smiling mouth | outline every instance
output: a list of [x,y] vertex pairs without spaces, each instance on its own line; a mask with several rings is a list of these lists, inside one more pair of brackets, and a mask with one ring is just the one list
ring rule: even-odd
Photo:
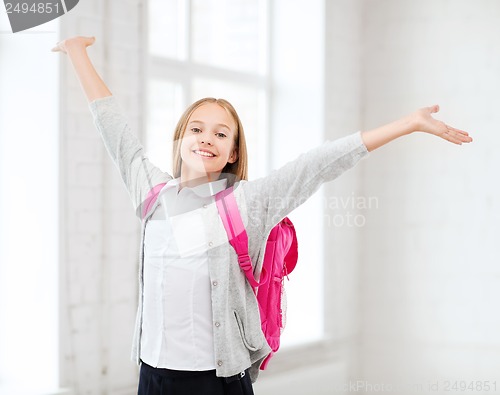
[[215,155],[207,151],[198,150],[194,150],[193,152],[198,155],[203,157],[212,158],[210,157],[215,157]]

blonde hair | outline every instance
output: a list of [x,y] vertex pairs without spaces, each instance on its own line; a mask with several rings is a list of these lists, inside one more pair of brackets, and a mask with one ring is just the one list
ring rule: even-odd
[[248,179],[248,161],[246,143],[243,127],[240,119],[234,107],[227,100],[209,97],[198,100],[187,108],[180,118],[174,131],[173,152],[173,174],[174,178],[180,177],[182,161],[181,154],[181,141],[184,136],[189,119],[194,111],[203,104],[208,103],[216,103],[225,109],[232,118],[236,125],[234,146],[237,151],[238,159],[233,163],[227,163],[222,170],[220,178],[228,178],[228,187],[233,185],[236,181]]

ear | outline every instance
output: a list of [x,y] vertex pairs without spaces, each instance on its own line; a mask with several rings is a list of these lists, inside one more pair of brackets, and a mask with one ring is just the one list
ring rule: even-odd
[[235,147],[232,153],[228,159],[228,163],[232,163],[231,164],[235,163],[238,159],[238,149]]

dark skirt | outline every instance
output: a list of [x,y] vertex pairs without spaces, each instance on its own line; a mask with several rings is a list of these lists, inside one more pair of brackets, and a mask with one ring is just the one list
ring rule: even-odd
[[154,368],[142,362],[141,366],[138,391],[138,395],[253,395],[253,390],[252,385],[248,371],[230,378],[216,377],[216,370],[204,371],[179,371],[167,369]]

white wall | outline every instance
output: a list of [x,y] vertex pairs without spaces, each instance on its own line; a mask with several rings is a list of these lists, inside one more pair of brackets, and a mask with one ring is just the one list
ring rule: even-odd
[[[351,373],[357,370],[357,342],[359,322],[359,287],[360,229],[364,222],[365,211],[357,208],[355,202],[367,198],[362,191],[360,181],[363,167],[361,163],[324,187],[325,211],[324,215],[325,275],[325,329],[331,341],[332,359],[343,363],[342,375],[333,374],[334,379],[327,375],[323,375],[321,381],[331,394],[331,387],[340,388],[351,379]],[[327,0],[325,14],[326,35],[325,56],[325,137],[333,140],[358,131],[362,128],[362,102],[360,93],[363,86],[361,75],[363,66],[362,61],[362,28],[363,2],[350,0],[332,1]]]
[[[21,32],[12,34],[7,15],[3,10],[0,14],[0,394],[16,395],[23,393],[29,394],[41,389],[52,390],[58,386],[58,286],[58,161],[58,73],[57,60],[50,51],[50,46],[56,42],[58,25],[56,20],[36,28],[37,34]],[[18,368],[27,362],[38,367],[31,375],[31,380],[27,381],[23,370]]]
[[359,376],[374,382],[394,381],[399,376],[406,384],[440,381],[439,393],[444,390],[444,380],[496,380],[500,364],[500,319],[497,313],[500,296],[500,270],[496,237],[500,232],[498,203],[500,192],[495,176],[500,160],[493,151],[500,142],[500,136],[496,131],[500,116],[497,100],[500,83],[500,50],[497,39],[500,34],[500,3],[494,1],[426,0],[417,2],[396,0],[367,0],[365,4],[363,36],[364,47],[363,74],[364,89],[362,95],[365,128],[371,128],[421,107],[438,103],[442,110],[436,117],[470,132],[476,141],[468,146],[455,146],[432,136],[417,134],[400,140],[373,153],[363,165],[363,190],[365,194],[379,196],[379,209],[367,212],[367,224],[362,233],[360,296],[362,301]]

